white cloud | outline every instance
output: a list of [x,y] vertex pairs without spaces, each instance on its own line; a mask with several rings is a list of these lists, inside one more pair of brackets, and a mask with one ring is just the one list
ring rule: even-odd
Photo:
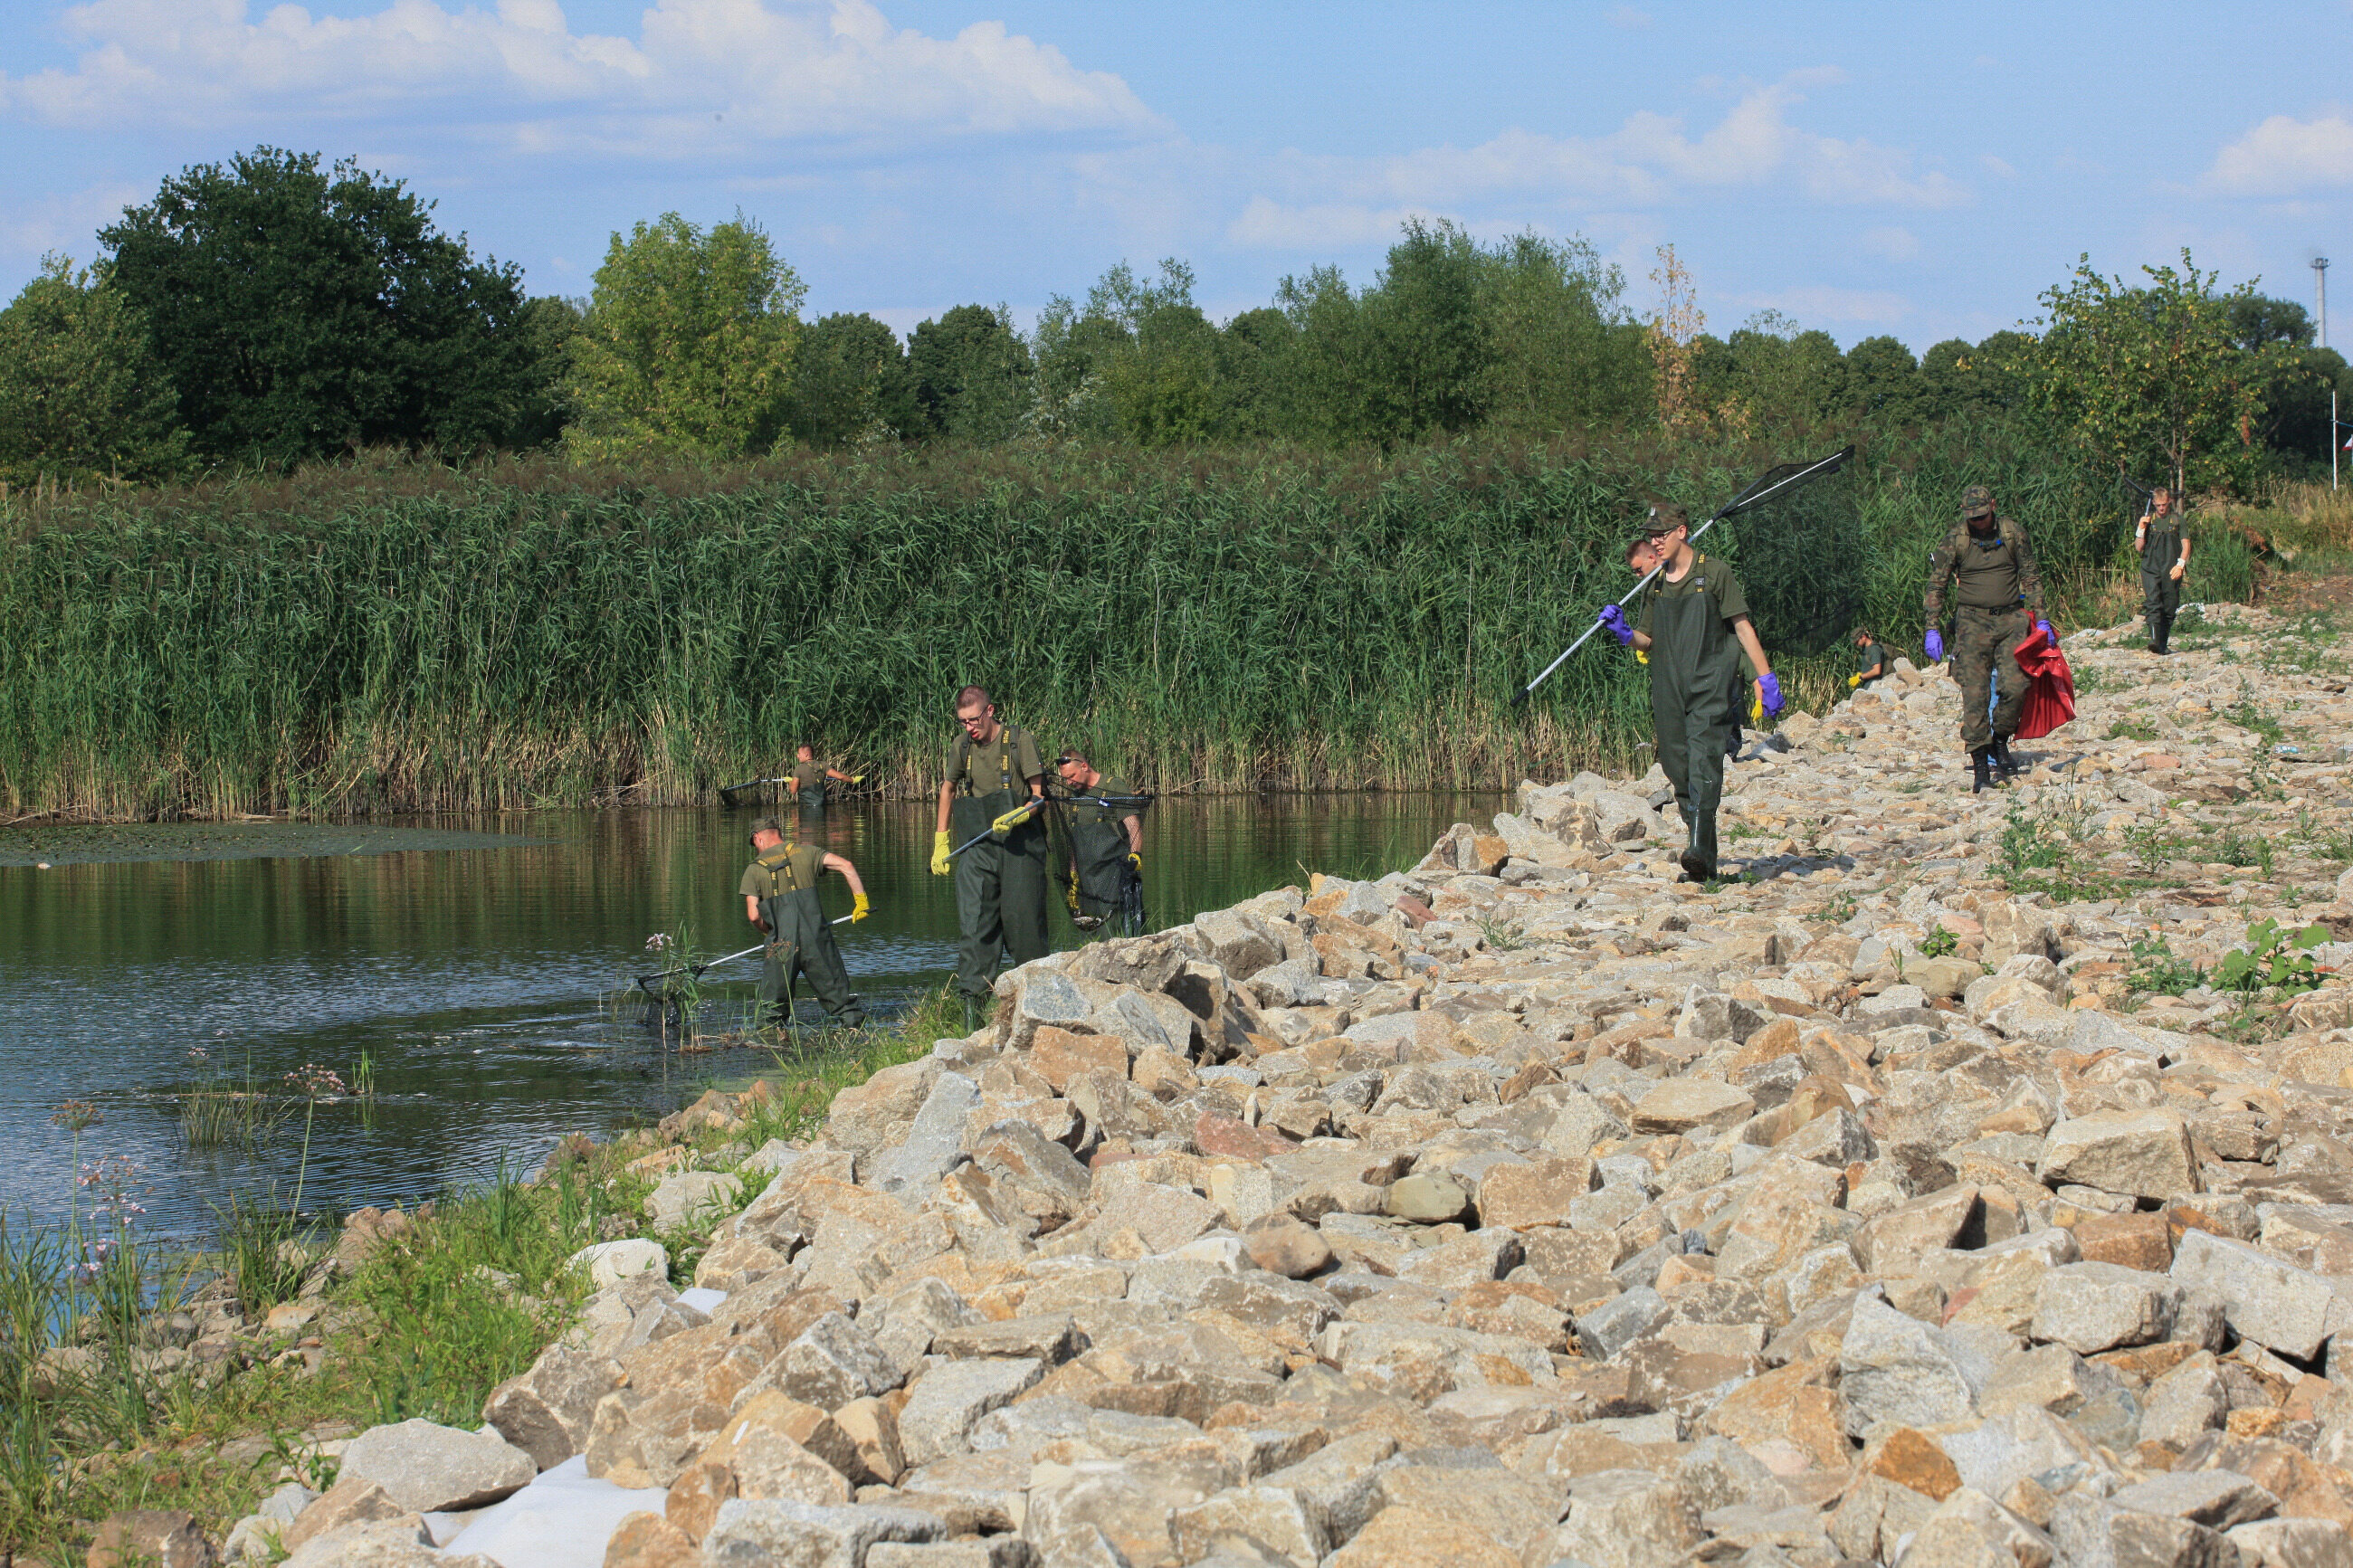
[[1346,204],[1282,206],[1263,196],[1255,196],[1228,226],[1225,237],[1233,244],[1252,247],[1283,249],[1326,249],[1395,238],[1401,226],[1417,212],[1402,207],[1377,210],[1368,206]]
[[1630,5],[1620,5],[1609,13],[1607,19],[1611,26],[1627,31],[1649,31],[1654,25],[1654,18],[1649,14]]
[[278,5],[255,21],[245,0],[93,0],[65,12],[62,26],[83,46],[74,66],[0,80],[0,110],[47,124],[111,127],[160,120],[210,128],[231,117],[305,115],[359,122],[426,113],[461,126],[496,126],[489,134],[522,151],[590,150],[679,155],[771,142],[1026,132],[1154,131],[1160,124],[1118,76],[1077,68],[1060,50],[983,21],[944,39],[892,26],[871,0],[653,0],[634,39],[573,32],[556,0],[497,0],[493,8],[435,0],[395,0],[366,16],[313,16],[299,5]]
[[2221,151],[2200,185],[2208,194],[2226,195],[2285,195],[2306,190],[2353,184],[2353,122],[2341,113],[2302,121],[2284,115],[2273,115]]
[[84,266],[97,255],[95,231],[121,216],[122,210],[151,195],[129,184],[103,184],[68,194],[53,195],[0,210],[0,257],[28,260],[52,251],[64,254]]
[[1292,158],[1280,161],[1271,175],[1291,199],[1257,192],[1229,236],[1242,244],[1330,243],[1332,237],[1377,226],[1405,210],[1451,210],[1501,195],[1601,199],[1652,205],[1693,192],[1787,185],[1822,204],[1943,208],[1968,202],[1968,189],[1940,173],[1915,174],[1908,154],[1864,141],[1825,136],[1791,125],[1788,112],[1806,100],[1803,89],[1838,81],[1839,72],[1824,68],[1797,73],[1778,83],[1751,89],[1712,127],[1694,137],[1678,117],[1639,111],[1606,136],[1562,138],[1514,128],[1473,147],[1438,146],[1377,160]]
[[1874,227],[1862,236],[1863,246],[1874,254],[1887,259],[1899,261],[1914,259],[1919,253],[1921,247],[1918,237],[1908,228],[1899,226]]
[[2016,169],[2010,163],[1998,156],[1989,153],[1980,155],[1979,163],[1991,174],[2001,178],[2008,179],[2016,177]]

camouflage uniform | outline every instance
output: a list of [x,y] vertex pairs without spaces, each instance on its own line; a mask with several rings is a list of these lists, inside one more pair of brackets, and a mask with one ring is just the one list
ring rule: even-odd
[[[1941,626],[1947,584],[1957,580],[1955,626],[1947,653],[1962,693],[1960,726],[1964,744],[1974,753],[1989,748],[1998,735],[2005,742],[2017,730],[2029,684],[2012,653],[2039,620],[2047,619],[2038,570],[2022,526],[2012,518],[1994,516],[1993,498],[1984,486],[1972,486],[1963,494],[1963,518],[1931,554],[1925,611],[1929,627]],[[1981,534],[1969,526],[1971,517],[1992,518],[1993,527]],[[1996,698],[1989,719],[1987,700],[1989,685]]]

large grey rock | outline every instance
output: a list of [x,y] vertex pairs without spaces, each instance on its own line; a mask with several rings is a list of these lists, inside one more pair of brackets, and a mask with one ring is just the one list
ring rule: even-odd
[[1964,1485],[1944,1499],[1913,1536],[1901,1560],[1911,1568],[2040,1568],[2052,1562],[2052,1544],[2045,1533],[1977,1489]]
[[2341,1524],[2330,1520],[2299,1518],[2261,1521],[2238,1526],[2227,1531],[2226,1540],[2238,1551],[2240,1568],[2353,1568],[2353,1538]]
[[618,1368],[602,1357],[559,1344],[543,1352],[530,1369],[493,1389],[484,1406],[483,1420],[511,1444],[527,1453],[543,1471],[585,1450],[597,1402],[618,1385]]
[[659,1230],[669,1231],[712,1224],[733,1209],[741,1198],[743,1181],[733,1173],[702,1171],[677,1172],[663,1178],[645,1200],[644,1210]]
[[2248,1477],[2230,1470],[2208,1469],[2159,1475],[2114,1493],[2108,1500],[2118,1509],[2188,1520],[2220,1530],[2269,1517],[2277,1511],[2279,1499]]
[[2048,1131],[2037,1174],[2047,1185],[2076,1184],[2137,1197],[2162,1198],[2198,1191],[2199,1185],[2189,1133],[2183,1116],[2167,1109],[2104,1110],[2056,1123]]
[[979,1102],[979,1090],[974,1080],[954,1072],[941,1072],[902,1142],[879,1158],[871,1184],[881,1191],[893,1193],[932,1183],[955,1166],[963,1155],[962,1142],[967,1118]]
[[2182,1300],[2182,1288],[2167,1277],[2102,1262],[2079,1262],[2051,1269],[2037,1287],[2031,1332],[2038,1341],[2059,1342],[2084,1356],[2113,1348],[2149,1343],[2166,1339],[2171,1332]]
[[943,1540],[949,1533],[946,1521],[934,1514],[908,1509],[876,1506],[822,1506],[785,1500],[752,1500],[731,1499],[722,1503],[702,1544],[702,1562],[709,1568],[863,1568],[871,1547],[881,1542],[919,1542]]
[[1841,1387],[1846,1402],[1848,1433],[1866,1441],[1897,1426],[1923,1426],[1967,1419],[1974,1410],[1974,1392],[1961,1359],[1936,1331],[1869,1295],[1857,1298],[1840,1349]]
[[1029,1356],[934,1363],[913,1384],[898,1417],[902,1450],[908,1467],[914,1468],[966,1449],[972,1426],[983,1416],[1003,1405],[1039,1382],[1046,1371],[1044,1360]]
[[2347,1308],[2329,1278],[2303,1269],[2246,1244],[2195,1229],[2183,1232],[2170,1271],[2172,1279],[2191,1290],[2204,1291],[2221,1301],[2229,1326],[2242,1337],[2285,1354],[2309,1359],[2348,1320]]
[[789,1395],[829,1412],[860,1398],[880,1395],[899,1384],[899,1369],[871,1333],[842,1313],[826,1313],[797,1336],[780,1355],[776,1384]]
[[600,1291],[625,1280],[638,1278],[667,1279],[670,1261],[666,1250],[656,1242],[641,1238],[628,1238],[590,1245],[569,1257],[566,1268],[586,1268],[593,1289]]
[[1028,1050],[1039,1026],[1073,1029],[1085,1024],[1094,1010],[1072,979],[1041,963],[1031,963],[1001,976],[997,984],[1001,991],[1018,979],[1018,991],[1011,1006],[1007,1044],[1012,1050]]
[[1609,1469],[1572,1479],[1567,1510],[1542,1555],[1532,1550],[1522,1561],[1539,1563],[1570,1558],[1598,1568],[1680,1568],[1704,1536],[1689,1496],[1682,1486],[1644,1470]]
[[1647,1331],[1666,1312],[1666,1305],[1657,1291],[1645,1285],[1625,1291],[1575,1320],[1578,1343],[1588,1356],[1605,1360]]
[[529,1454],[507,1441],[494,1429],[469,1432],[419,1419],[369,1429],[352,1439],[343,1457],[338,1480],[358,1480],[375,1484],[401,1506],[422,1513],[482,1507],[512,1494],[536,1477],[539,1468]]
[[1233,982],[1245,981],[1282,958],[1282,946],[1265,931],[1262,921],[1230,910],[1206,910],[1195,918],[1194,926],[1213,959]]

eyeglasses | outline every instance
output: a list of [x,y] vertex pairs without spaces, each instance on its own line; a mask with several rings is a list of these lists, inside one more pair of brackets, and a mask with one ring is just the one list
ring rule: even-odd
[[1074,755],[1066,754],[1059,756],[1055,759],[1057,765],[1069,765],[1079,763],[1082,759]]

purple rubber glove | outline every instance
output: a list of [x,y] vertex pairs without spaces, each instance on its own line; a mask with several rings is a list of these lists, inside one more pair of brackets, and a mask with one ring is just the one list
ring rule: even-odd
[[1934,627],[1926,632],[1925,646],[1927,658],[1931,664],[1941,663],[1945,658],[1944,646],[1940,632]]
[[2037,620],[2035,628],[2042,633],[2046,639],[2049,647],[2055,649],[2059,647],[2059,640],[2054,629],[2047,620]]
[[1770,717],[1778,717],[1784,710],[1786,703],[1776,674],[1767,672],[1757,678],[1765,713]]
[[1635,632],[1626,620],[1621,605],[1612,604],[1605,606],[1600,613],[1599,620],[1613,635],[1621,647],[1630,646]]

